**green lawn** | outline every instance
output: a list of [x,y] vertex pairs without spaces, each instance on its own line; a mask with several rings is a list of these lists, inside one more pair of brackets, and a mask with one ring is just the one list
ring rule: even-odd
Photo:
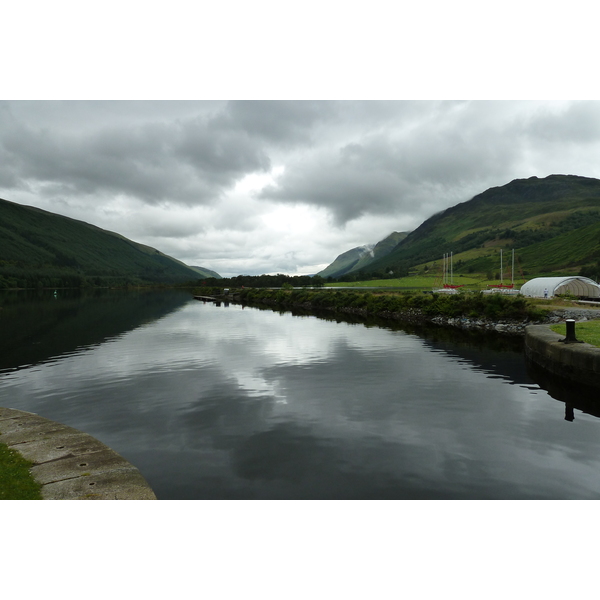
[[23,458],[19,453],[9,448],[5,444],[0,444],[0,500],[37,500],[42,499],[41,492],[41,485],[36,482],[30,472],[31,463]]
[[[599,320],[576,323],[575,328],[575,335],[578,340],[600,347],[600,320]],[[551,326],[552,331],[566,336],[566,323],[561,323]]]
[[[326,283],[324,287],[385,287],[396,288],[419,289],[430,289],[442,286],[442,279],[440,275],[416,275],[393,279],[370,280],[357,282],[344,282]],[[481,284],[481,280],[476,278],[464,276],[455,276],[453,280],[455,285],[477,286]]]

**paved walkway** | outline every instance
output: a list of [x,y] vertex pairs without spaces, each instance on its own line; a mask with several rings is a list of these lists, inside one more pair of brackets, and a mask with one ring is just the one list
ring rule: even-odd
[[75,429],[28,412],[0,407],[0,442],[15,450],[34,464],[31,470],[34,477],[42,486],[42,498],[48,500],[107,499],[155,500],[156,496],[140,472],[132,465],[114,451],[91,436]]

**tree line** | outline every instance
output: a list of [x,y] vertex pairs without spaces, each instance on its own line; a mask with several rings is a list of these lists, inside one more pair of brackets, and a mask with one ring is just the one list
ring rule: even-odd
[[259,276],[241,275],[229,278],[207,278],[200,281],[201,285],[210,287],[253,288],[275,288],[291,286],[292,287],[323,287],[325,280],[317,275],[313,276],[309,275],[293,276],[282,274],[270,275],[264,274]]

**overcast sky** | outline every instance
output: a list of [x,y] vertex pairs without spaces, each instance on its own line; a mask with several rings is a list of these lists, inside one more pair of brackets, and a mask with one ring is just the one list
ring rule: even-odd
[[205,266],[225,276],[268,273],[308,274],[318,272],[343,252],[358,245],[377,242],[393,231],[411,231],[434,213],[468,199],[490,187],[503,185],[514,179],[558,173],[600,177],[600,102],[526,101],[347,101],[8,101],[0,103],[0,197],[80,219],[154,247],[191,265]]
[[100,5],[63,0],[50,3],[26,0],[4,7],[6,26],[0,39],[0,51],[5,56],[0,91],[0,197],[80,219],[154,247],[189,264],[208,267],[224,275],[272,273],[312,274],[352,247],[379,241],[393,231],[410,231],[438,211],[517,178],[563,173],[600,178],[600,105],[595,85],[595,20],[582,18],[583,3],[573,0],[569,11],[538,10],[536,3],[511,0],[483,9],[481,4],[464,0],[450,3],[433,0],[411,5],[372,0],[367,8],[326,0],[284,4],[270,0],[202,4],[172,0],[167,11],[161,3],[107,0]]

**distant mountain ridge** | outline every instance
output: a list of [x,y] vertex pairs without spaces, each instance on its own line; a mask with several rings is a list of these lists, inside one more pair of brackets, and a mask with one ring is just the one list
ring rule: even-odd
[[341,254],[328,267],[316,274],[322,277],[331,277],[336,278],[350,271],[360,260],[364,255],[371,255],[375,244],[370,244],[353,248]]
[[384,257],[392,251],[400,241],[408,235],[406,232],[394,232],[376,244],[369,244],[357,247],[340,254],[332,264],[316,274],[324,278],[331,277],[335,279],[347,274],[365,269],[376,260]]
[[188,268],[190,268],[197,272],[201,277],[210,278],[215,278],[219,279],[223,277],[217,273],[218,272],[203,267],[197,266],[191,266]]
[[172,284],[196,280],[200,277],[221,277],[216,272],[200,267],[191,267],[153,248],[130,240],[119,234],[102,229],[90,224],[36,208],[15,203],[0,199],[0,288],[15,287],[78,287],[84,285],[130,285],[153,283]]

